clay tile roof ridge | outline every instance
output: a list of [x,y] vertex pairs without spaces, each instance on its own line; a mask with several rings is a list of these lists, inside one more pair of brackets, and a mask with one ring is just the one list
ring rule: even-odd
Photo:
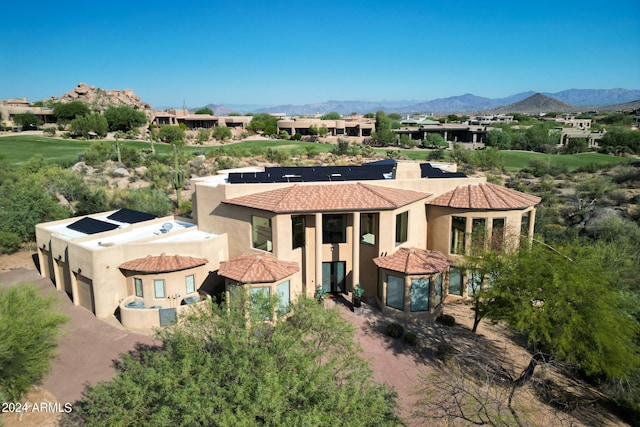
[[397,206],[396,202],[393,201],[386,196],[382,194],[374,187],[370,185],[365,184],[358,182],[357,185],[358,185],[373,193],[377,196],[381,198],[393,206]]
[[508,201],[502,195],[497,193],[493,187],[488,185],[490,183],[479,185],[480,190],[484,197],[487,205],[490,208],[499,207],[497,206],[493,206],[492,203],[491,198],[488,193],[490,191],[503,203],[504,207],[508,207],[509,205]]
[[291,185],[293,186],[283,188],[283,194],[279,201],[276,204],[273,211],[276,212],[283,210],[283,206],[286,199],[289,194],[300,186],[297,184]]

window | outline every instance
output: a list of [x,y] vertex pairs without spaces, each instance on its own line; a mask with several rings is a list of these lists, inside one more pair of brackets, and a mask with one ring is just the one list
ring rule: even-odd
[[346,243],[346,230],[347,218],[346,214],[326,214],[322,216],[323,244],[339,243]]
[[404,310],[404,278],[390,275],[387,275],[387,298],[386,305],[390,307],[395,308],[399,310]]
[[291,220],[292,222],[292,248],[294,249],[305,246],[305,216],[292,216]]
[[362,244],[375,245],[376,241],[377,227],[376,213],[361,213],[360,216],[360,228],[361,242]]
[[156,280],[154,280],[154,286],[155,298],[165,298],[165,284],[164,280],[159,279]]
[[492,225],[491,242],[491,246],[492,250],[499,251],[503,249],[504,239],[505,222],[505,218],[494,218]]
[[286,281],[277,285],[276,290],[278,297],[277,310],[278,316],[285,314],[289,312],[290,300],[290,281]]
[[449,294],[454,295],[462,296],[462,272],[460,268],[455,267],[451,267],[449,273]]
[[477,271],[473,270],[468,273],[468,287],[467,291],[468,296],[472,296],[481,289],[482,283],[482,275]]
[[195,292],[195,279],[194,275],[190,275],[185,278],[186,285],[186,293],[191,293]]
[[451,231],[451,245],[450,252],[453,254],[457,254],[462,255],[466,253],[465,243],[466,217],[460,217],[452,216]]
[[524,236],[528,237],[529,233],[529,226],[530,214],[528,211],[527,213],[523,214],[521,218],[521,235]]
[[257,216],[252,216],[252,240],[254,248],[264,250],[270,252],[273,250],[272,243],[272,232],[271,221],[269,218],[265,218]]
[[143,297],[143,286],[142,279],[138,278],[134,278],[135,295],[138,297]]
[[270,287],[256,287],[254,288],[250,288],[250,302],[251,312],[252,316],[256,316],[260,319],[265,320],[271,320],[271,314]]
[[412,312],[423,311],[429,311],[429,304],[430,282],[429,278],[421,278],[419,279],[412,279],[411,283],[410,304],[410,309]]
[[486,218],[474,218],[472,221],[472,248],[478,250],[484,250],[486,241],[486,236],[487,232],[486,225]]
[[434,303],[434,307],[435,307],[439,306],[442,302],[442,283],[443,281],[442,274],[438,274],[435,279],[435,290]]
[[397,246],[407,241],[408,221],[408,211],[396,215],[396,237],[395,242]]

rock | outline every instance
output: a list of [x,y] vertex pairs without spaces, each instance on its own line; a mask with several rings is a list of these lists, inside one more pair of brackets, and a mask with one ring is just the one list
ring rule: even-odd
[[138,110],[143,110],[149,117],[151,114],[151,106],[147,103],[141,102],[140,98],[132,89],[116,90],[107,90],[87,85],[81,82],[73,90],[68,93],[64,94],[59,98],[52,101],[64,103],[65,102],[78,101],[91,105],[92,109],[97,108],[98,111],[103,112],[110,106],[128,106]]
[[134,171],[137,176],[143,177],[145,174],[148,168],[145,166],[142,166],[135,168]]
[[116,168],[110,173],[115,177],[127,177],[130,175],[129,171],[125,168]]
[[79,162],[75,164],[74,164],[72,168],[73,171],[82,173],[86,175],[90,175],[94,173],[94,169],[93,167],[88,165],[87,166],[85,162]]

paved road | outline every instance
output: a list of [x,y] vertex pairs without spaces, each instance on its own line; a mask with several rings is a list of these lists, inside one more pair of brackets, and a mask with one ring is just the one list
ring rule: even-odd
[[114,374],[113,361],[118,359],[119,354],[134,349],[137,342],[153,346],[154,340],[147,336],[137,334],[118,328],[98,319],[89,311],[84,308],[75,306],[64,292],[57,292],[50,279],[43,279],[36,270],[20,268],[0,274],[0,289],[16,284],[32,283],[46,295],[55,294],[58,300],[58,310],[69,317],[69,322],[63,326],[63,334],[60,339],[57,358],[53,361],[51,370],[45,379],[43,385],[50,392],[62,403],[72,403],[81,398],[85,385],[111,379]]

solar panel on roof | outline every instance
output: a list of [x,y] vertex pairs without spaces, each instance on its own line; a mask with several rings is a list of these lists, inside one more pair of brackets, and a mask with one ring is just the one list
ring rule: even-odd
[[375,180],[387,179],[387,176],[392,173],[395,166],[395,161],[376,164],[371,164],[365,168],[361,166],[338,166],[304,167],[291,166],[281,167],[266,167],[264,172],[250,173],[229,173],[228,182],[232,184],[245,183],[297,182],[315,182],[338,181]]
[[138,211],[132,210],[125,208],[123,208],[106,217],[114,221],[127,223],[132,224],[150,220],[157,217],[154,215]]
[[420,164],[421,174],[421,178],[455,178],[460,177],[467,178],[466,174],[459,172],[451,172],[445,171],[441,169],[433,167],[431,164],[427,163]]
[[107,222],[88,217],[86,217],[66,226],[68,228],[72,230],[80,232],[86,234],[94,234],[107,231],[114,230],[120,226],[117,224]]

